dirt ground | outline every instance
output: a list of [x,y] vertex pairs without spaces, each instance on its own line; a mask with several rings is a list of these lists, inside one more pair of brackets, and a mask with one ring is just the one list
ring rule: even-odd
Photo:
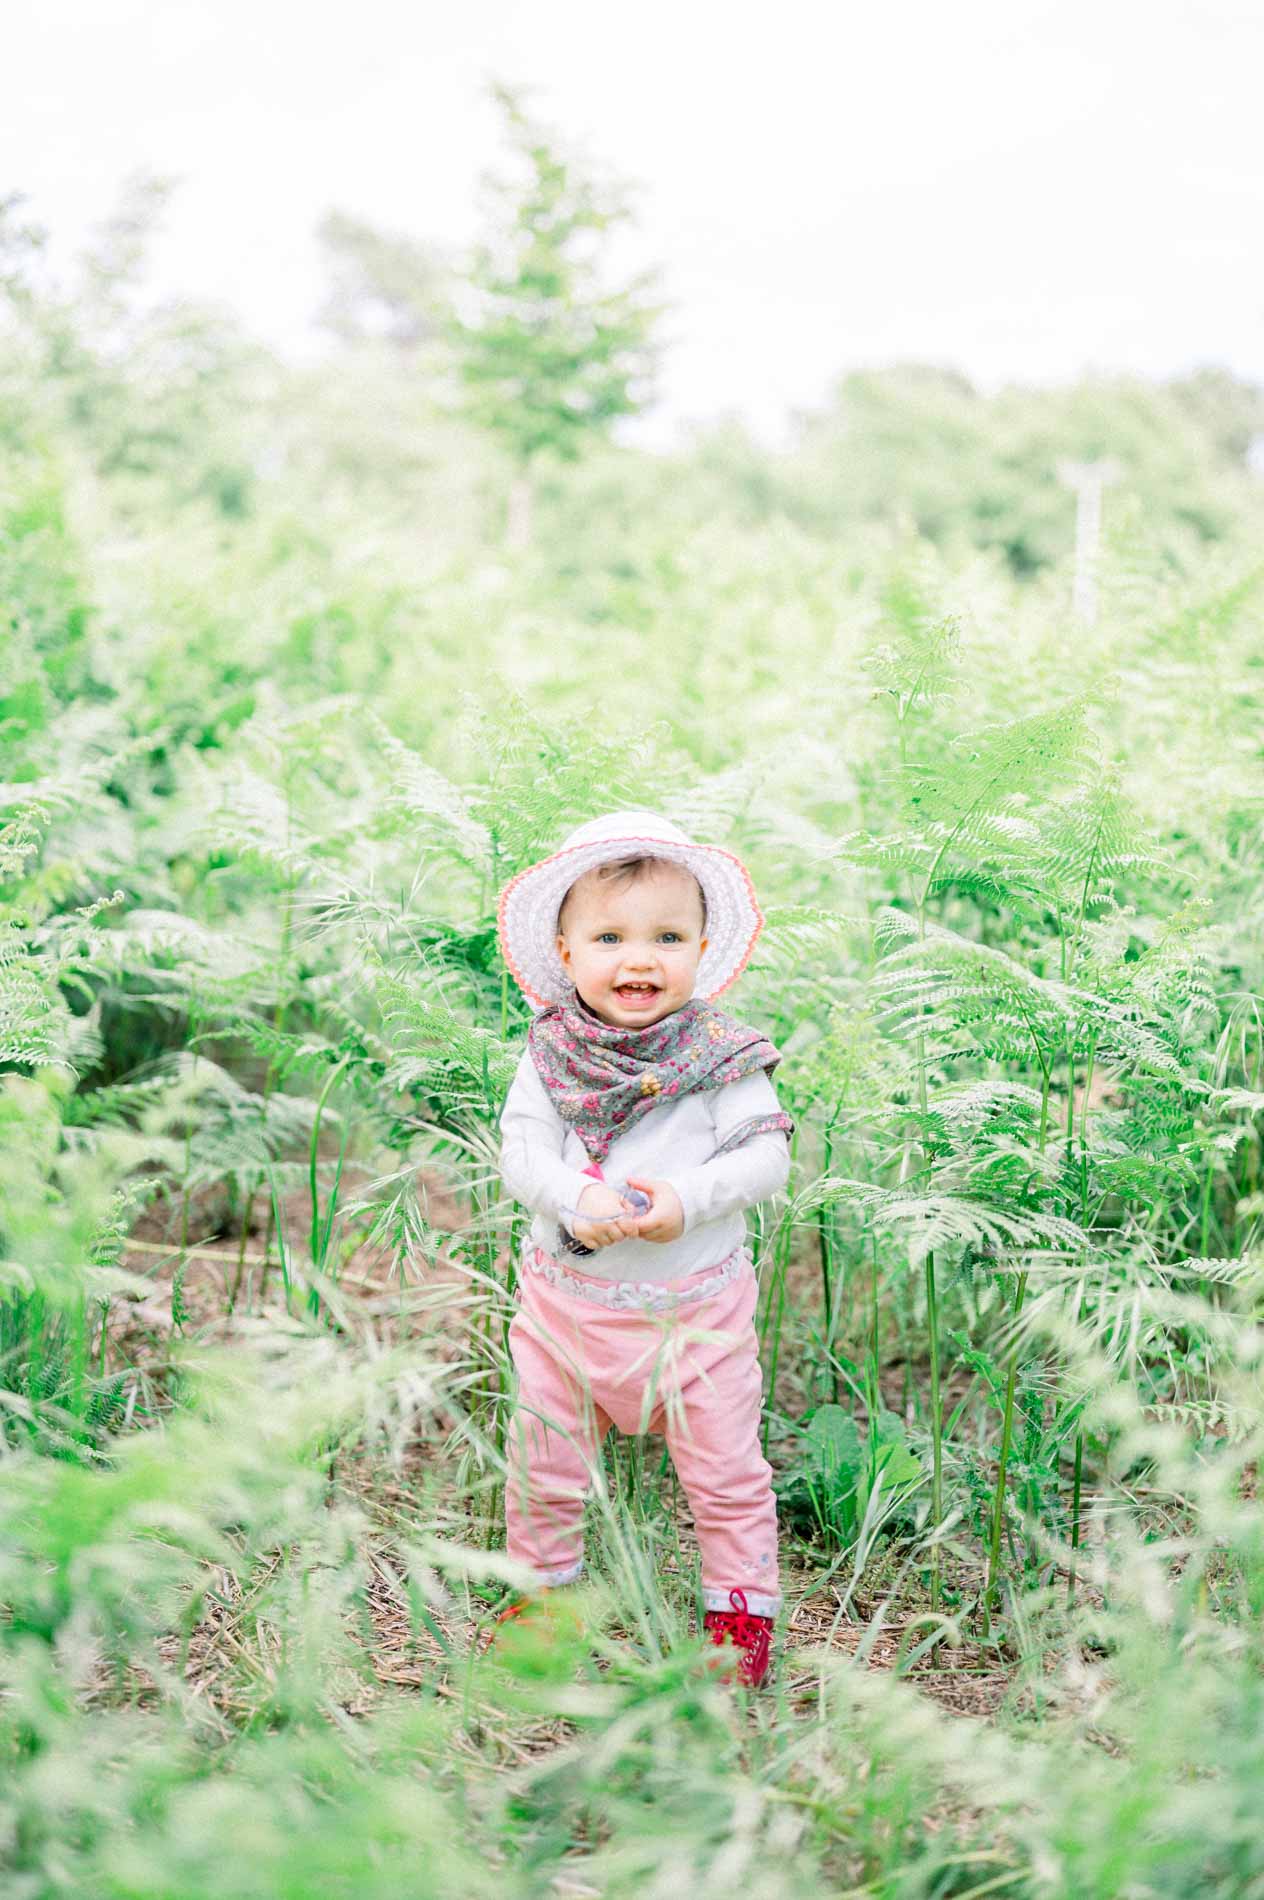
[[[190,1201],[184,1271],[179,1276],[180,1325],[172,1314],[182,1215],[179,1204],[154,1203],[132,1232],[122,1264],[152,1281],[152,1292],[140,1301],[116,1301],[109,1317],[108,1365],[161,1369],[172,1335],[229,1343],[243,1332],[241,1320],[285,1316],[285,1291],[264,1196],[257,1197],[248,1234],[225,1232],[226,1208],[220,1197],[205,1194]],[[446,1693],[445,1676],[475,1637],[477,1624],[437,1613],[433,1620],[451,1654],[430,1633],[418,1630],[393,1560],[389,1522],[437,1472],[433,1445],[411,1444],[400,1472],[366,1469],[363,1459],[339,1459],[337,1478],[383,1529],[364,1552],[370,1569],[371,1669],[380,1684]],[[896,1608],[883,1600],[880,1583],[859,1590],[844,1610],[845,1570],[827,1580],[791,1540],[783,1540],[782,1587],[788,1603],[778,1681],[790,1703],[815,1695],[817,1675],[808,1653],[825,1647],[850,1655],[866,1646],[868,1669],[889,1672],[926,1635],[925,1604]],[[356,1325],[367,1325],[381,1343],[414,1337],[440,1358],[458,1358],[465,1349],[468,1309],[463,1272],[441,1244],[432,1263],[407,1262],[400,1275],[384,1250],[361,1246],[345,1258],[337,1289]],[[967,1642],[956,1648],[943,1644],[908,1672],[919,1688],[956,1714],[987,1718],[1011,1692],[1016,1666],[1002,1651]],[[212,1700],[239,1681],[240,1605],[232,1577],[225,1571],[190,1646],[185,1668]],[[819,1304],[819,1268],[810,1235],[804,1252],[790,1263],[787,1307]],[[295,1191],[282,1202],[282,1223],[298,1273],[311,1224],[308,1193]],[[424,1183],[431,1228],[455,1236],[465,1215],[441,1181],[427,1177]],[[808,1402],[792,1355],[777,1379],[778,1401],[794,1416]],[[689,1557],[696,1547],[686,1505],[679,1497],[663,1506],[674,1511],[680,1550]],[[892,1384],[886,1402],[898,1410],[903,1369],[897,1365],[884,1369]],[[977,1576],[955,1579],[968,1595],[978,1588]],[[294,1287],[294,1311],[302,1307],[303,1290]],[[355,1177],[343,1181],[348,1197],[355,1192]],[[268,1669],[266,1651],[256,1665]]]

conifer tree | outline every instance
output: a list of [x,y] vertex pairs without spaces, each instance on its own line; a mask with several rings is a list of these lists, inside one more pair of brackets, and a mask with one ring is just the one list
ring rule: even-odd
[[648,297],[655,273],[645,270],[619,283],[610,282],[607,239],[632,214],[622,187],[598,177],[560,149],[526,111],[519,92],[498,83],[493,88],[518,165],[514,178],[490,177],[485,181],[490,203],[487,233],[474,252],[463,302],[453,324],[466,414],[501,439],[515,466],[506,533],[508,546],[521,549],[530,539],[535,473],[543,457],[573,461],[619,417],[638,412],[648,398],[656,362],[653,329],[659,308]]

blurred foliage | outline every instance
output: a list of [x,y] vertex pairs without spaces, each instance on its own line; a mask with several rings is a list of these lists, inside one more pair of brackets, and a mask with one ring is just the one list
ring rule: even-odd
[[[918,364],[852,373],[777,453],[729,420],[660,455],[617,439],[633,382],[603,383],[539,458],[530,544],[503,547],[503,507],[565,378],[553,363],[509,428],[500,376],[522,342],[543,250],[519,243],[537,214],[599,239],[611,211],[514,117],[533,185],[511,205],[487,408],[465,411],[451,315],[460,269],[417,239],[330,215],[329,356],[298,369],[255,344],[226,312],[152,300],[145,262],[171,187],[141,177],[64,281],[21,202],[0,207],[0,1884],[17,1896],[642,1892],[1062,1896],[1235,1896],[1261,1892],[1260,1137],[1264,1099],[1261,503],[1246,451],[1263,426],[1260,391],[1220,372],[980,394],[956,373]],[[840,1607],[857,1616],[866,1562],[889,1562],[856,1651],[799,1650],[789,1693],[752,1727],[694,1665],[688,1565],[656,1566],[663,1521],[618,1495],[598,1500],[620,1619],[594,1590],[550,1667],[499,1671],[466,1646],[479,1586],[506,1581],[479,1519],[494,1473],[498,1305],[476,1310],[479,1359],[385,1339],[339,1297],[341,1254],[370,1232],[401,1279],[424,1280],[443,1243],[494,1287],[510,1217],[492,1193],[495,1111],[526,1019],[494,947],[496,889],[598,802],[648,802],[748,860],[770,917],[738,1001],[781,1045],[804,1182],[783,1226],[835,1303],[795,1286],[785,1307],[783,1495]],[[1008,1386],[1014,1481],[994,1520],[1023,1576],[980,1671],[1013,1675],[995,1726],[942,1712],[915,1688],[918,1646],[957,1639],[965,1622],[925,1616],[918,1578],[928,1465],[921,1258],[936,1246],[959,1379],[950,1396],[950,1490],[973,1538],[985,1525]],[[285,1288],[221,1350],[199,1324],[183,1273],[210,1190],[244,1249],[258,1206]],[[1074,505],[1057,463],[1107,455],[1123,472],[1106,496],[1097,626],[1070,614]],[[1076,1443],[1092,1484],[1075,1606],[1058,1573]],[[174,1217],[174,1281],[126,1248],[139,1209],[160,1194]],[[393,1478],[390,1526],[333,1481],[339,1456],[363,1451]],[[456,1238],[432,1224],[427,1184],[441,1174],[472,1212]],[[285,1191],[311,1184],[310,1273],[285,1223]],[[1042,1251],[1018,1333],[1016,1260]],[[372,1669],[391,1616],[408,1623],[386,1674]],[[344,1217],[343,1157],[371,1183]],[[867,1667],[901,1614],[894,1670]],[[587,454],[557,450],[582,409]],[[166,1321],[156,1352],[127,1329]]]
[[514,460],[524,469],[546,451],[566,463],[620,416],[635,413],[645,400],[657,353],[653,343],[654,306],[647,300],[653,274],[642,273],[624,285],[610,282],[608,235],[632,215],[623,190],[596,176],[591,165],[563,152],[554,137],[529,116],[519,91],[499,84],[493,88],[515,163],[514,174],[486,180],[488,234],[471,257],[463,296],[459,297],[455,335],[470,418],[502,439]]

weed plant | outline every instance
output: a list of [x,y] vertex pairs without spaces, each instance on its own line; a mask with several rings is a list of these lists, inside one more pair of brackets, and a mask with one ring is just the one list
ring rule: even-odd
[[[26,1896],[584,1894],[1169,1897],[1261,1894],[1261,1424],[1260,577],[1246,558],[1177,559],[1136,536],[1111,550],[1096,641],[1073,640],[1058,593],[896,530],[873,529],[863,560],[784,523],[640,558],[623,582],[537,549],[516,566],[441,575],[412,615],[446,617],[429,675],[403,668],[385,580],[343,575],[277,504],[232,535],[233,588],[217,547],[170,614],[195,527],[162,521],[129,554],[101,530],[121,505],[108,482],[24,447],[3,505],[9,653],[0,729],[0,1858],[5,1893]],[[500,1548],[515,1262],[523,1221],[497,1180],[498,1114],[528,1018],[497,952],[493,904],[503,882],[594,809],[648,802],[750,861],[769,920],[733,1006],[782,1048],[777,1085],[797,1124],[789,1191],[752,1218],[767,1409],[790,1581],[778,1676],[766,1697],[735,1697],[701,1666],[696,1548],[658,1442],[610,1441],[589,1502],[590,1577],[556,1643],[483,1652],[478,1637],[519,1574]],[[661,690],[605,719],[575,706],[566,665],[628,628]],[[119,664],[129,624],[154,632],[147,675]],[[560,616],[549,677],[536,664],[547,610]],[[252,655],[243,602],[257,579],[262,616]]]

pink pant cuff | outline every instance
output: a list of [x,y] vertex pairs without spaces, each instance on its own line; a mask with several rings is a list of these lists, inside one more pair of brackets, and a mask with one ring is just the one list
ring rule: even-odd
[[553,1588],[565,1586],[578,1580],[583,1573],[584,1563],[582,1558],[567,1566],[548,1570],[536,1569],[534,1580],[537,1587]]

